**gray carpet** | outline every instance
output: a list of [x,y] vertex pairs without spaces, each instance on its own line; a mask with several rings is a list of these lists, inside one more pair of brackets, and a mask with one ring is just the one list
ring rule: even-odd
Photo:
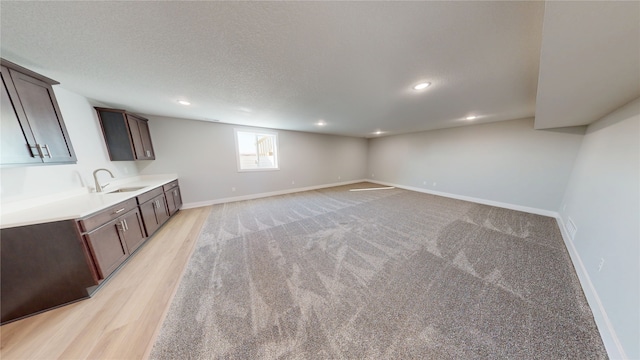
[[359,184],[215,206],[204,228],[152,352],[152,359],[606,359],[607,355],[559,231],[556,219],[399,189],[353,192],[348,189],[377,184]]

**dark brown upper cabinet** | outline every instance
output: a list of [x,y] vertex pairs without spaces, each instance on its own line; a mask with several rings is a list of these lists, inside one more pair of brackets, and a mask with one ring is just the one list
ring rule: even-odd
[[148,120],[138,115],[130,113],[125,110],[102,108],[96,107],[105,139],[111,160],[116,161],[149,160],[155,160],[155,155],[152,143],[148,124]]
[[64,123],[52,86],[59,83],[6,60],[0,58],[1,66],[2,89],[1,100],[0,164],[5,165],[67,164],[76,163],[77,159]]

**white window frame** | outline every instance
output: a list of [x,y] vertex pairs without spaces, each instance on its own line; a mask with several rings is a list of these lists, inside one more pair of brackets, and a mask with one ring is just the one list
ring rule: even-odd
[[[279,165],[279,148],[278,133],[275,131],[263,129],[245,128],[234,128],[235,152],[236,152],[237,170],[239,172],[249,172],[272,171],[276,171],[280,170]],[[269,167],[250,169],[242,169],[241,164],[240,151],[238,139],[238,133],[250,133],[274,136],[274,151],[275,167]]]

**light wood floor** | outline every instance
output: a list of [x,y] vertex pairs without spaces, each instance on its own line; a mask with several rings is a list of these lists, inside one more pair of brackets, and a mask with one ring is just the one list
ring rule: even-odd
[[205,207],[180,211],[139,250],[92,298],[0,327],[1,346],[0,356],[3,360],[12,359],[138,359],[147,358],[178,285],[202,227],[212,207]]

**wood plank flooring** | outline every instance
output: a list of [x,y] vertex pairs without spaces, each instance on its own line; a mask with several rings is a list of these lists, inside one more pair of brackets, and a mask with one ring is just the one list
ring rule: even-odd
[[180,211],[161,229],[91,298],[0,327],[0,356],[3,360],[14,359],[140,359],[147,358],[178,285],[202,227],[212,207],[204,207]]

